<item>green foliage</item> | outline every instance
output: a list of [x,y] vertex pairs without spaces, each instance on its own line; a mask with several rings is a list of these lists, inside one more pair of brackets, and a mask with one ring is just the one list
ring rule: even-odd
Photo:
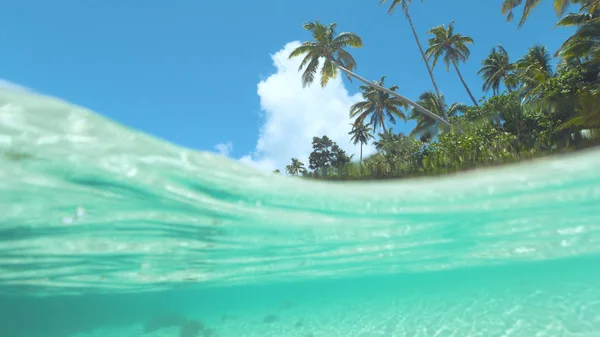
[[[406,117],[401,109],[409,107],[404,101],[387,93],[366,85],[361,85],[360,88],[364,100],[353,104],[350,109],[350,117],[356,119],[356,123],[364,124],[365,120],[369,119],[368,124],[372,125],[374,130],[380,127],[385,131],[386,129],[385,123],[386,119],[392,124],[396,124],[396,117],[405,121]],[[384,86],[385,75],[379,81],[374,83],[380,86]],[[393,86],[388,89],[395,92],[399,86]]]
[[[350,164],[316,177],[331,179],[382,179],[448,173],[512,162],[575,149],[599,143],[600,127],[600,97],[597,93],[599,84],[591,79],[586,68],[579,65],[562,66],[546,80],[539,83],[528,91],[517,90],[490,97],[478,107],[469,107],[455,103],[450,105],[461,109],[450,109],[452,129],[420,138],[428,142],[423,142],[417,138],[388,130],[379,134],[374,143],[377,153],[365,159],[363,167]],[[429,92],[423,94],[419,102],[434,111],[441,106],[434,94]],[[420,128],[431,130],[438,128],[433,124],[425,128],[426,120],[421,117],[413,133]],[[530,100],[524,100],[527,94]]]
[[600,62],[600,0],[578,0],[577,2],[581,5],[578,13],[569,13],[558,22],[556,26],[569,27],[577,27],[575,34],[565,41],[556,54],[563,58],[564,60],[571,61],[575,60],[587,65],[597,67]]
[[356,120],[352,125],[352,130],[348,133],[351,137],[350,141],[355,145],[360,142],[360,163],[363,159],[363,152],[362,154],[363,145],[368,143],[369,140],[374,138],[371,133],[372,129],[369,125],[365,125],[362,120]]
[[489,122],[485,127],[473,128],[461,133],[453,132],[444,133],[439,136],[437,142],[432,143],[423,159],[423,167],[431,169],[461,169],[477,167],[501,161],[507,161],[515,158],[519,155],[512,146],[515,136],[510,133],[501,131],[493,127]]
[[305,69],[302,75],[302,83],[303,87],[311,85],[321,62],[323,60],[320,77],[321,77],[320,83],[322,87],[326,86],[329,80],[337,76],[338,72],[337,64],[341,65],[346,69],[351,71],[356,68],[356,62],[350,53],[345,50],[346,47],[358,48],[363,46],[361,38],[354,33],[344,32],[336,36],[337,23],[333,23],[328,26],[316,21],[303,24],[304,29],[311,32],[313,37],[313,41],[307,41],[293,51],[288,58],[292,58],[305,55],[298,70]]
[[375,174],[379,176],[386,176],[391,174],[395,175],[400,174],[408,174],[420,165],[423,155],[423,149],[424,143],[412,137],[394,133],[390,130],[379,135],[379,140],[374,143],[379,153],[365,160],[365,167],[370,174]]
[[515,75],[514,72],[515,64],[511,63],[507,52],[502,45],[495,46],[486,59],[482,60],[482,67],[477,73],[483,76],[484,82],[482,86],[483,91],[492,90],[494,95],[498,95],[499,93],[500,85],[503,83],[507,88],[510,91],[514,90],[516,84],[514,80]]
[[[457,103],[447,104],[439,92],[430,72],[435,91],[425,91],[417,101],[419,105],[450,122],[451,127],[441,127],[435,120],[414,109],[410,110],[400,101],[370,86],[362,86],[364,101],[355,104],[349,113],[355,119],[350,132],[354,145],[361,143],[361,154],[359,163],[352,163],[344,151],[327,136],[313,138],[313,150],[309,159],[310,173],[303,168],[303,164],[293,158],[287,173],[327,179],[384,179],[448,173],[513,162],[560,152],[565,152],[600,144],[600,0],[555,0],[555,11],[561,18],[556,26],[577,27],[576,31],[561,47],[555,55],[561,58],[559,65],[554,69],[551,54],[545,46],[535,45],[513,63],[502,45],[495,46],[483,62],[479,73],[483,77],[483,91],[492,90],[493,96],[478,102],[473,97],[458,68],[459,62],[467,62],[470,55],[468,45],[473,43],[473,39],[455,32],[453,24],[436,26],[429,30],[429,48],[423,53],[415,32],[415,38],[428,68],[428,60],[433,61],[433,67],[440,59],[448,67],[452,64],[473,102],[473,106]],[[302,83],[307,84],[313,80],[319,60],[323,60],[332,67],[322,71],[322,83],[335,74],[335,62],[342,62],[346,68],[357,66],[343,48],[362,46],[362,42],[345,32],[334,38],[335,24],[328,27],[317,23],[308,23],[304,28],[313,32],[314,41],[305,43],[290,55],[307,54],[300,68],[307,66]],[[540,1],[504,0],[501,11],[511,20],[514,8],[523,5],[522,25],[530,12]],[[417,123],[408,136],[385,127],[385,120],[395,122],[394,116],[404,119],[405,114]],[[362,145],[367,144],[373,137],[377,153],[362,160]],[[389,9],[390,14],[396,5],[401,5],[412,29],[407,0],[393,0]],[[568,4],[579,4],[579,12],[564,15]],[[379,127],[384,131],[374,138],[370,132]],[[378,83],[383,85],[384,77]]]
[[286,172],[290,175],[296,175],[303,174],[303,176],[306,172],[306,169],[303,163],[296,158],[291,158],[291,164],[286,166]]
[[582,67],[574,66],[564,68],[555,76],[547,79],[532,89],[528,96],[530,100],[538,101],[557,102],[561,101],[567,98],[573,97],[579,93],[580,89],[585,90],[586,84],[584,76],[584,70]]
[[[417,137],[423,142],[427,142],[437,135],[440,130],[440,126],[438,122],[431,118],[424,115],[415,109],[414,108],[409,116],[409,119],[414,120],[418,123],[409,135]],[[432,91],[427,91],[420,95],[417,102],[422,106],[435,113],[438,115],[442,114],[443,110],[447,105],[443,95],[437,96]],[[446,112],[447,116],[452,117],[464,112],[468,108],[467,105],[460,103],[452,103]]]
[[424,143],[412,137],[408,137],[401,133],[397,134],[390,132],[378,135],[380,136],[379,141],[374,143],[381,156],[387,163],[402,162],[407,162],[411,161],[418,162],[422,159],[422,151]]
[[[519,28],[523,25],[529,16],[531,11],[539,4],[541,0],[503,0],[501,7],[502,14],[506,16],[507,21],[511,21],[514,17],[513,11],[517,6],[523,5],[523,10],[520,22],[519,23]],[[554,9],[557,15],[561,16],[570,4],[579,3],[583,1],[590,1],[588,0],[554,0]],[[591,0],[596,2],[599,0]]]
[[446,67],[447,72],[451,64],[454,68],[462,83],[475,106],[479,105],[473,96],[462,75],[458,67],[459,62],[467,62],[470,54],[469,44],[474,44],[473,38],[454,32],[454,23],[452,20],[446,28],[443,24],[432,28],[427,33],[433,36],[428,40],[429,46],[425,53],[428,58],[432,59],[432,67],[433,69],[441,57]]
[[342,149],[333,141],[326,136],[320,137],[313,137],[312,145],[313,151],[309,156],[309,169],[317,171],[331,171],[331,169],[338,169],[349,163],[350,159]]

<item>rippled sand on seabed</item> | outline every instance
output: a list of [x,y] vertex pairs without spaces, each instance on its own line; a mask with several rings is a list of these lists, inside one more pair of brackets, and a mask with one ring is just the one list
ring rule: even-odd
[[[155,303],[164,303],[175,312],[191,320],[201,321],[206,327],[206,333],[201,332],[196,336],[243,337],[398,337],[501,336],[524,337],[536,336],[543,337],[563,336],[600,337],[600,286],[598,288],[600,257],[593,257],[542,263],[437,273],[295,283],[280,285],[191,290],[177,294],[156,295]],[[124,336],[173,337],[180,336],[180,327],[166,327],[150,333],[142,333],[144,321],[130,325],[102,328],[86,333],[73,334],[68,337],[113,337]],[[128,310],[137,308],[132,297]]]

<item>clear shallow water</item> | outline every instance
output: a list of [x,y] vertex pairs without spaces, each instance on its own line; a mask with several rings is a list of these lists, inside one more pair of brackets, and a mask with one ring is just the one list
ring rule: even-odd
[[0,323],[0,336],[106,336],[311,336],[600,336],[600,154],[597,150],[530,163],[447,177],[396,182],[338,183],[293,179],[261,172],[212,154],[190,151],[134,131],[85,110],[54,99],[30,93],[0,90]]

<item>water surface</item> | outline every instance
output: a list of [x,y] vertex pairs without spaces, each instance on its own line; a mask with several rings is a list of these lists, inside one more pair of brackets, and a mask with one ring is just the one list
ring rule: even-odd
[[[452,176],[395,181],[337,183],[289,178],[255,170],[227,158],[182,148],[125,127],[86,110],[52,98],[26,92],[0,90],[0,296],[1,336],[25,337],[120,336],[305,336],[600,336],[600,205],[600,152],[596,150]],[[144,325],[165,313],[184,321],[144,332]],[[190,320],[202,323],[202,328],[184,330]]]

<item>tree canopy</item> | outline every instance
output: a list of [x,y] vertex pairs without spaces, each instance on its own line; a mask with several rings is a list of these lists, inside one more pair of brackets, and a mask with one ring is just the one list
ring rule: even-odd
[[[349,110],[351,143],[360,145],[360,157],[358,163],[352,161],[345,151],[327,136],[313,138],[308,169],[303,169],[303,164],[294,157],[286,169],[288,174],[331,179],[362,179],[395,178],[451,172],[517,161],[555,153],[577,150],[600,144],[600,0],[554,0],[555,12],[559,16],[556,27],[576,27],[574,33],[555,51],[535,43],[522,55],[512,55],[500,44],[490,47],[492,51],[480,62],[481,67],[477,73],[481,76],[483,92],[491,92],[491,96],[478,101],[473,96],[458,67],[462,63],[470,62],[470,47],[476,43],[472,38],[456,31],[454,20],[447,25],[438,25],[428,30],[430,37],[424,50],[419,40],[409,12],[410,0],[382,1],[389,4],[388,13],[392,14],[399,5],[403,10],[431,79],[433,90],[424,87],[422,93],[415,101],[394,94],[401,89],[396,85],[385,84],[385,75],[378,81],[369,82],[355,74],[365,85],[359,86],[363,100],[353,105]],[[357,66],[356,60],[345,50],[349,47],[362,47],[362,39],[354,33],[336,33],[337,24],[333,23],[328,26],[316,22],[305,24],[303,28],[312,32],[314,41],[304,43],[289,56],[305,55],[300,68],[303,85],[309,85],[314,79],[318,68],[322,65],[320,76],[322,86],[338,74],[339,66],[353,71]],[[447,102],[436,82],[431,71],[441,60],[448,69],[453,66],[460,82],[471,98],[471,105],[461,102]],[[499,11],[511,21],[516,9],[523,7],[519,27],[523,25],[531,12],[541,1],[504,0]],[[414,121],[414,127],[408,135],[394,132],[390,126],[406,120]],[[364,159],[361,149],[371,141],[377,152]],[[567,12],[572,4],[578,5],[576,12]],[[558,65],[554,66],[553,58],[558,58]]]

